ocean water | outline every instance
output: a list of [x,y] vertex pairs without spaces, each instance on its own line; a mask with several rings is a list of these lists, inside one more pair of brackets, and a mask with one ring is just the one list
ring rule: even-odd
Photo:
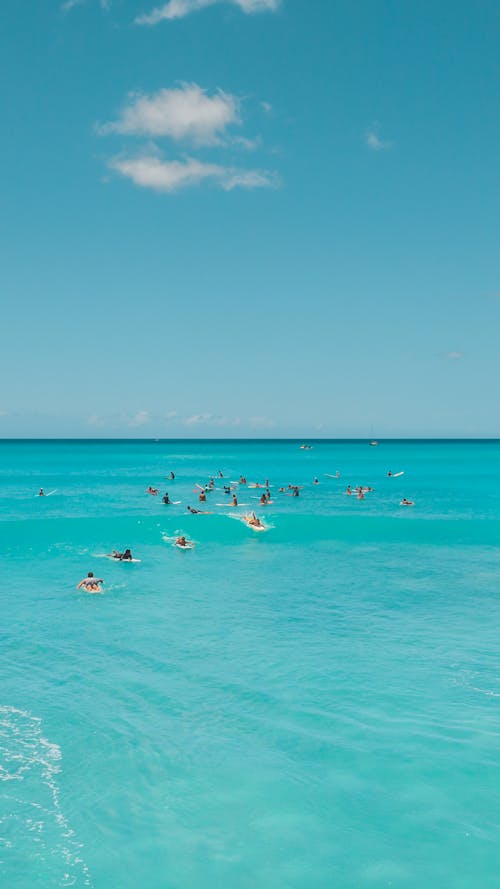
[[[382,442],[376,449],[363,442],[313,442],[313,450],[300,450],[297,442],[4,442],[0,443],[0,553],[3,577],[0,664],[0,885],[10,889],[85,887],[101,889],[357,889],[392,886],[404,889],[487,889],[500,884],[500,442]],[[270,480],[274,504],[260,509],[257,491],[241,487],[238,494],[269,526],[258,535],[238,520],[221,490],[208,495],[209,515],[188,515],[186,505],[197,505],[196,482],[203,483],[220,468],[227,479]],[[77,592],[74,586],[91,569],[105,580],[102,596]],[[141,564],[113,563],[102,554],[129,546]],[[144,492],[150,483],[182,503],[169,507]],[[344,493],[347,483],[375,488],[362,502]],[[171,542],[181,532],[196,542],[194,550],[182,553]],[[277,494],[279,485],[303,484],[299,498]],[[410,509],[398,505],[404,495],[416,502]],[[36,497],[40,485],[53,496]],[[388,479],[387,470],[406,474]]]

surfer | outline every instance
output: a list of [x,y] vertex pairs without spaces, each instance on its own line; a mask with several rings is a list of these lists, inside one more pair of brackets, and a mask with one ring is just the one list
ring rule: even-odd
[[204,490],[201,490],[199,496],[199,501],[202,502],[206,502],[206,494]]
[[237,497],[235,493],[233,493],[232,498],[232,504],[235,508],[236,507],[238,506],[238,502]]
[[259,518],[258,519],[253,511],[249,516],[245,517],[248,524],[254,527],[263,527],[263,523],[261,522]]
[[317,477],[315,477],[313,483],[314,485],[318,485],[319,483],[319,481]]
[[346,494],[348,495],[352,495],[352,492],[351,487],[349,484],[346,489]]
[[165,494],[162,499],[162,502],[167,505],[171,504],[171,500],[170,500],[168,492],[165,492]]
[[153,496],[157,496],[159,492],[159,489],[157,488],[153,488],[152,486],[148,486],[148,488],[146,492],[147,493]]
[[223,474],[221,470],[219,469],[217,473],[217,477],[219,478],[223,478]]
[[175,475],[172,470],[168,475],[169,480],[173,480],[175,479]]
[[242,475],[241,474],[239,481],[240,484],[242,485],[246,485],[247,483],[247,478]]
[[388,477],[392,477],[393,474],[391,470],[389,470],[387,474]]
[[83,588],[88,592],[100,592],[101,588],[100,586],[104,581],[95,577],[92,571],[89,571],[87,576],[77,585],[76,590]]
[[268,499],[266,493],[263,493],[260,498],[260,501],[259,501],[261,505],[267,505]]
[[40,488],[39,495],[37,496],[46,496],[44,491],[43,488]]
[[111,556],[113,559],[123,561],[133,561],[131,550],[128,547],[123,553],[115,550],[112,551]]
[[407,499],[408,498],[403,498],[403,499],[400,504],[402,506],[413,506],[414,504],[414,502]]
[[190,540],[189,542],[183,534],[182,536],[178,537],[175,542],[175,545],[182,548],[192,548],[193,544]]

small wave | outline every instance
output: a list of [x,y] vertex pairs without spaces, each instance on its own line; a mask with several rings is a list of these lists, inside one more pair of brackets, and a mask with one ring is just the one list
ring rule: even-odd
[[62,811],[57,776],[60,770],[61,751],[58,745],[51,742],[43,736],[41,720],[24,711],[12,707],[0,706],[0,874],[5,879],[4,886],[34,885],[43,873],[44,884],[56,887],[93,887],[89,872],[81,856],[82,847]]

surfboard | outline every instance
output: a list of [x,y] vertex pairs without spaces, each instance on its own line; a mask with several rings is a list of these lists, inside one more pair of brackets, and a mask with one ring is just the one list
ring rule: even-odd
[[142,561],[139,559],[134,559],[136,558],[128,559],[121,559],[116,557],[111,554],[104,554],[104,557],[115,562],[126,563],[139,563]]
[[401,472],[393,473],[391,477],[394,478],[400,477],[401,476],[405,474],[404,471],[399,471]]
[[326,477],[339,480],[340,478],[341,477],[336,475],[325,473],[325,477]]
[[192,543],[188,543],[185,545],[183,545],[179,543],[175,543],[174,546],[182,550],[189,550],[194,549],[194,544]]
[[234,508],[243,507],[247,507],[250,505],[247,503],[239,503],[235,505],[236,504],[230,503],[216,503],[216,506],[221,507],[227,507]]

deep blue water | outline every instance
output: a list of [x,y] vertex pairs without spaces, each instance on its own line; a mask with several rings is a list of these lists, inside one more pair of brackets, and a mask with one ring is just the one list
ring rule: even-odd
[[[363,442],[315,442],[312,451],[301,451],[297,442],[0,442],[0,552],[3,578],[0,665],[0,883],[11,889],[81,887],[100,889],[358,889],[389,886],[416,889],[496,888],[500,880],[500,595],[500,442],[382,442],[376,449]],[[208,495],[208,515],[188,515],[186,505],[198,506],[195,482],[203,483],[220,468],[228,481],[245,474],[249,482],[270,480],[274,505],[260,508],[257,489],[239,488],[238,497],[266,521],[268,531],[256,535],[227,506],[222,490]],[[77,592],[74,585],[91,569],[105,579],[102,596]],[[102,558],[104,553],[129,546],[142,563],[126,565]],[[144,492],[151,483],[182,504],[168,507]],[[374,487],[362,502],[345,494],[346,484]],[[194,551],[181,552],[171,544],[181,532],[195,542]],[[278,494],[279,485],[303,484],[299,498]],[[56,493],[46,498],[35,496],[40,487]],[[413,508],[399,506],[405,496],[415,501]],[[388,469],[405,475],[388,479]]]

